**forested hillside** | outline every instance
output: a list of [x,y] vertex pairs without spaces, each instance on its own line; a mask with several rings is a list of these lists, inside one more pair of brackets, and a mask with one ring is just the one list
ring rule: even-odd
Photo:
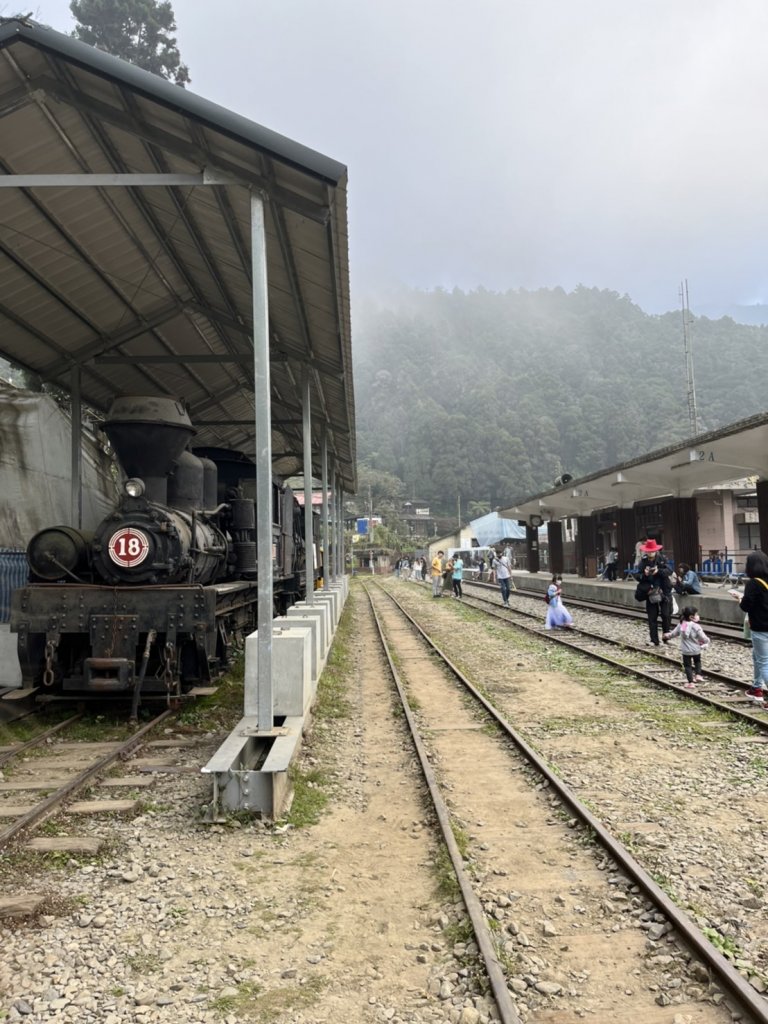
[[[549,487],[562,471],[577,476],[615,464],[690,435],[685,383],[681,312],[651,316],[617,293],[580,287],[568,294],[561,289],[506,292],[406,292],[386,307],[369,305],[358,311],[355,327],[355,367],[359,461],[364,482],[387,472],[402,480],[404,495],[429,501],[436,512],[454,513],[459,495],[495,506]],[[738,324],[729,319],[694,318],[691,328],[699,416],[702,432],[765,410],[768,405],[768,328]]]

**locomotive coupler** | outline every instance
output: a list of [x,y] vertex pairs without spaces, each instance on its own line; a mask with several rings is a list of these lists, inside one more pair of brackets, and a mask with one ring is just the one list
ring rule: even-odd
[[47,687],[52,686],[55,680],[54,671],[54,662],[59,641],[59,633],[54,636],[48,638],[45,647],[45,667],[43,673],[43,685]]
[[84,675],[87,688],[97,691],[121,691],[129,689],[133,680],[134,672],[134,661],[126,658],[87,658],[84,662]]

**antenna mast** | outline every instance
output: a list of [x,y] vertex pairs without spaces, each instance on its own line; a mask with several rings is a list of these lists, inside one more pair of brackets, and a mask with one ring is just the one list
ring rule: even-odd
[[687,279],[680,286],[680,297],[681,301],[684,351],[686,378],[686,385],[687,403],[691,435],[696,436],[699,432],[699,428],[696,401],[691,331],[693,320],[690,312],[688,294],[688,284]]

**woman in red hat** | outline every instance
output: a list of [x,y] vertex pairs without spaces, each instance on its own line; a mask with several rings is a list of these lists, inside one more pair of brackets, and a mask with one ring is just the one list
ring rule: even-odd
[[639,601],[645,601],[649,627],[650,643],[656,646],[660,645],[658,624],[661,617],[662,633],[670,633],[672,610],[672,595],[671,572],[665,560],[661,556],[662,546],[654,539],[649,539],[642,545],[642,555],[639,567],[639,582],[634,597]]

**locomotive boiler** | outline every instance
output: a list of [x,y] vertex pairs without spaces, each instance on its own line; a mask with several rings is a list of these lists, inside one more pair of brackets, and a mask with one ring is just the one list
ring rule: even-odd
[[[134,717],[141,699],[176,696],[209,682],[228,661],[234,641],[255,627],[258,572],[254,499],[244,495],[252,481],[253,465],[243,454],[220,449],[188,450],[195,431],[184,405],[166,397],[117,398],[102,426],[126,475],[122,499],[91,535],[67,526],[55,526],[36,533],[27,547],[30,582],[12,595],[11,630],[18,634],[18,649],[24,686],[41,687],[43,696],[95,696],[131,699]],[[290,488],[272,483],[273,583],[276,614],[305,594],[303,518]],[[250,482],[242,473],[250,467]]]

